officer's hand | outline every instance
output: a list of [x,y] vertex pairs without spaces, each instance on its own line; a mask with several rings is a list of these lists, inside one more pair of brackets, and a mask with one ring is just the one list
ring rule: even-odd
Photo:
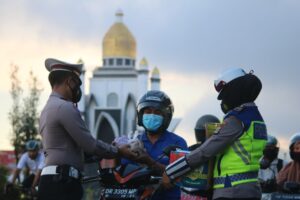
[[126,144],[122,144],[124,145],[119,145],[118,148],[118,152],[121,157],[124,157],[128,159],[133,160],[137,157],[137,153],[132,151],[130,147],[130,145]]
[[165,172],[162,174],[162,186],[167,189],[172,188],[170,187],[174,187],[173,186],[170,179]]

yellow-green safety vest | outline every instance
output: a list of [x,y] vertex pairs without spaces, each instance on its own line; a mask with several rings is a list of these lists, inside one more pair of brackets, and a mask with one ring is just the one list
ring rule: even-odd
[[234,186],[239,184],[253,182],[257,182],[257,176],[259,168],[259,160],[261,156],[266,143],[266,139],[261,138],[257,139],[255,137],[255,131],[265,131],[266,135],[266,127],[264,121],[252,121],[249,127],[232,145],[228,147],[221,153],[217,155],[214,170],[214,189]]

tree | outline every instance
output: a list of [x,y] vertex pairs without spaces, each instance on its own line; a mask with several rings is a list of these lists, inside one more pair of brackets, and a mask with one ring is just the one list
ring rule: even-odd
[[38,115],[37,108],[39,100],[40,95],[42,90],[38,88],[38,80],[34,75],[32,71],[30,71],[29,76],[29,92],[28,96],[23,98],[21,103],[21,98],[23,93],[23,89],[20,85],[20,81],[18,77],[18,73],[19,69],[17,65],[11,65],[12,69],[11,77],[11,88],[10,92],[13,102],[12,108],[8,115],[12,128],[12,145],[13,143],[16,158],[16,162],[18,162],[18,155],[24,151],[25,143],[29,140],[34,139],[38,139]]

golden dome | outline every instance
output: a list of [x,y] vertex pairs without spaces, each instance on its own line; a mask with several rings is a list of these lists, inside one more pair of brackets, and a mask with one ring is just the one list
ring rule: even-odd
[[156,67],[155,67],[152,72],[152,75],[153,77],[158,76],[158,78],[160,73],[158,68]]
[[148,62],[146,58],[144,56],[140,62],[140,66],[148,66]]
[[103,58],[112,57],[128,57],[134,59],[136,58],[136,43],[135,39],[131,33],[128,29],[122,22],[122,18],[123,14],[120,10],[116,12],[117,21],[113,24],[105,35],[103,41]]

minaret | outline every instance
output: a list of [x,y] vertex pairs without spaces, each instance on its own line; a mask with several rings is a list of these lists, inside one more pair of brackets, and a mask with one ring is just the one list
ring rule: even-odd
[[160,75],[159,71],[157,67],[155,67],[152,72],[151,79],[151,90],[160,90]]
[[145,57],[140,61],[139,68],[137,71],[138,73],[138,92],[137,97],[138,99],[147,92],[148,88],[148,79],[149,75],[148,62]]
[[82,59],[79,59],[77,63],[79,64],[83,64],[82,72],[80,76],[80,78],[82,82],[82,84],[80,88],[81,88],[82,94],[81,100],[78,103],[78,108],[81,114],[84,116],[83,114],[85,111],[85,72],[84,61],[83,63]]

